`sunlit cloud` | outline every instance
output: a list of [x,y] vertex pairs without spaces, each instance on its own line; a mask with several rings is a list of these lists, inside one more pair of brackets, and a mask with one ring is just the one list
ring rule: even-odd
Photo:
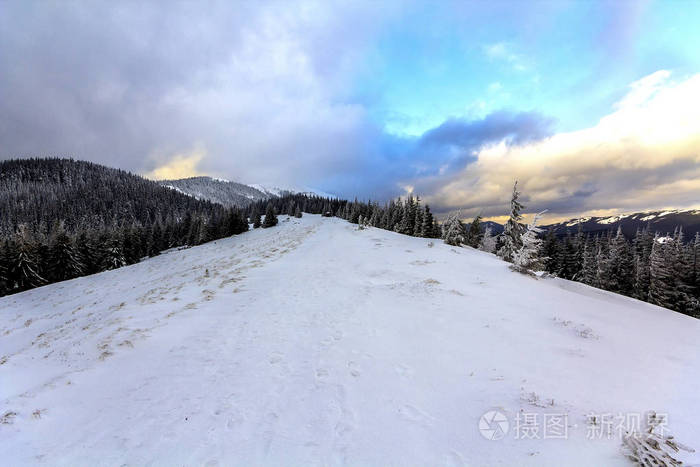
[[198,149],[186,154],[176,154],[170,157],[166,158],[166,162],[144,175],[148,178],[158,180],[178,179],[202,175],[207,175],[198,170],[198,165],[206,155],[204,149]]
[[467,206],[472,212],[483,208],[488,216],[502,215],[514,179],[518,179],[530,212],[549,209],[553,217],[599,212],[613,212],[668,207],[672,199],[674,207],[694,207],[700,203],[700,74],[674,81],[670,72],[661,70],[631,84],[629,91],[597,125],[582,130],[557,134],[539,141],[512,144],[502,141],[479,150],[476,160],[428,198],[444,209]]

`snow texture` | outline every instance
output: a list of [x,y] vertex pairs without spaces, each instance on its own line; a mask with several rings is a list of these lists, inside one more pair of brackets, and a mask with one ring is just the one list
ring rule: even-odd
[[[700,320],[567,280],[534,278],[509,271],[507,263],[477,249],[456,247],[373,228],[360,229],[340,219],[306,215],[300,220],[281,216],[278,227],[261,229],[189,249],[172,251],[131,266],[36,289],[0,299],[0,458],[4,465],[600,465],[629,465],[619,439],[588,439],[585,432],[592,413],[667,413],[670,431],[691,446],[700,438],[700,340]],[[569,439],[515,439],[512,426],[517,413],[567,413]],[[485,439],[478,428],[481,415],[495,407],[510,420],[511,432],[498,442]],[[685,461],[700,463],[697,453],[686,453]]]

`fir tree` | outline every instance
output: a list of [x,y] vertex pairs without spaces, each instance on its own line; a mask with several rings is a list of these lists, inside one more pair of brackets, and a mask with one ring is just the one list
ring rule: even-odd
[[126,265],[126,260],[124,256],[121,236],[120,236],[118,232],[114,232],[108,235],[102,260],[102,269],[105,270],[117,269]]
[[277,225],[278,221],[272,203],[268,203],[265,214],[265,218],[262,224],[262,228],[268,228]]
[[650,258],[650,280],[648,302],[664,307],[672,308],[676,301],[676,294],[674,289],[675,281],[674,275],[675,249],[672,244],[673,240],[667,237],[660,237],[657,233],[653,243]]
[[412,235],[416,237],[421,237],[422,235],[423,222],[424,212],[423,208],[420,206],[420,198],[417,198],[416,202],[415,211],[414,225],[413,226]]
[[84,272],[84,266],[81,261],[72,240],[65,231],[61,224],[56,230],[50,249],[50,279],[53,281],[63,281],[81,276]]
[[515,252],[519,251],[522,247],[522,242],[523,226],[519,223],[522,219],[521,211],[524,207],[518,200],[520,194],[517,190],[517,180],[514,185],[511,200],[510,216],[506,224],[502,235],[503,241],[502,247],[498,250],[497,254],[506,261],[512,262]]
[[420,236],[426,238],[435,238],[434,225],[434,218],[432,214],[428,205],[426,203],[424,210],[422,221],[421,233]]
[[297,205],[294,212],[294,217],[297,218],[302,218],[302,212],[298,205]]
[[527,229],[521,238],[522,244],[521,248],[513,254],[513,268],[520,272],[529,273],[533,271],[541,270],[543,258],[540,255],[541,245],[542,241],[538,238],[542,230],[537,224],[545,211],[543,211],[534,215],[532,222],[528,225]]
[[464,243],[465,235],[465,229],[460,219],[461,212],[449,214],[443,225],[443,239],[446,244],[455,246],[459,246]]
[[577,280],[585,284],[592,286],[597,286],[597,272],[598,268],[596,259],[596,251],[595,244],[587,240],[584,245],[582,267],[581,272]]
[[560,261],[561,255],[559,245],[559,241],[553,229],[549,229],[542,244],[541,256],[546,259],[543,259],[544,268],[548,273],[558,275],[560,274]]
[[633,288],[633,272],[634,266],[629,244],[623,233],[619,226],[615,237],[611,240],[608,259],[610,276],[608,286],[608,290],[625,295],[631,295]]
[[10,246],[10,257],[8,263],[8,276],[10,283],[10,289],[14,291],[22,291],[43,285],[47,282],[38,272],[36,252],[36,245],[33,238],[28,230],[24,225],[20,225],[19,231],[15,236],[15,240]]
[[261,215],[257,208],[253,208],[253,211],[251,215],[251,223],[253,224],[253,228],[257,228],[261,227],[262,224]]

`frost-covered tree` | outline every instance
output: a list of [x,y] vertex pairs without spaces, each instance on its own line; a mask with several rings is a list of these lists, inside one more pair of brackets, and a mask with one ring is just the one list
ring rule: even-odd
[[459,246],[464,243],[465,235],[465,230],[460,218],[461,212],[449,214],[442,226],[443,233],[442,238],[447,245]]
[[127,263],[123,251],[122,240],[118,234],[115,231],[113,234],[109,235],[105,243],[105,250],[102,259],[102,266],[103,270],[107,270],[116,269],[125,266]]
[[10,245],[10,257],[8,263],[8,276],[10,283],[10,289],[14,291],[21,291],[44,285],[47,281],[38,273],[37,246],[32,235],[25,225],[20,225],[14,241]]
[[268,203],[265,213],[265,218],[262,224],[262,228],[268,228],[277,225],[278,221],[275,211],[274,206],[270,203]]
[[294,212],[294,217],[297,218],[302,218],[302,212],[299,206],[297,205]]
[[649,232],[648,228],[637,231],[633,241],[634,281],[634,289],[633,296],[641,300],[647,300],[649,292],[650,280],[650,257],[654,239],[653,235]]
[[674,253],[675,249],[672,244],[674,239],[667,237],[662,237],[657,234],[654,239],[650,257],[650,276],[649,295],[648,300],[652,303],[661,306],[670,308],[675,304],[676,298],[674,271],[673,264],[676,258]]
[[622,232],[621,227],[618,227],[617,233],[612,239],[610,244],[608,260],[609,264],[609,280],[607,289],[620,294],[631,295],[633,290],[633,261],[629,243]]
[[521,272],[528,273],[542,269],[542,262],[543,258],[540,255],[541,245],[542,241],[539,236],[543,230],[537,225],[542,216],[547,211],[543,211],[534,215],[532,220],[527,229],[521,238],[522,246],[513,255],[513,268]]
[[52,241],[49,254],[50,266],[50,277],[52,281],[59,281],[71,279],[81,276],[84,272],[84,266],[82,263],[72,240],[61,225],[57,228]]
[[521,211],[525,207],[518,201],[520,194],[517,189],[517,180],[514,185],[511,200],[510,215],[508,220],[504,227],[504,231],[502,237],[503,244],[496,254],[508,262],[513,262],[514,254],[522,248],[522,237],[524,229],[520,222],[522,219]]
[[588,241],[584,243],[583,258],[583,263],[581,272],[578,278],[579,281],[590,286],[597,286],[597,265],[595,243]]
[[488,253],[493,253],[496,248],[496,237],[493,236],[492,231],[492,227],[488,225],[485,229],[479,245],[479,249]]

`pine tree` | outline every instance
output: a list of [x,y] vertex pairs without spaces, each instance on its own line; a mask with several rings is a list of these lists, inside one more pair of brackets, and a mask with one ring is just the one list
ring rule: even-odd
[[84,265],[84,273],[87,275],[96,273],[101,269],[102,259],[97,249],[91,236],[86,231],[82,231],[79,235],[76,241],[76,250],[81,263]]
[[446,244],[455,246],[459,246],[464,243],[465,235],[465,229],[460,219],[461,212],[449,214],[443,225],[443,239]]
[[417,198],[415,208],[415,214],[414,223],[412,231],[412,235],[416,237],[421,237],[422,235],[423,219],[424,215],[424,211],[420,203],[420,198]]
[[474,248],[478,248],[480,244],[483,235],[481,227],[481,214],[477,214],[472,221],[466,234],[465,240],[465,244]]
[[553,229],[549,229],[542,244],[541,255],[544,259],[543,262],[545,271],[551,274],[560,275],[560,262],[561,253],[559,248],[560,243]]
[[126,260],[124,256],[121,235],[120,237],[119,232],[115,231],[109,234],[105,243],[105,248],[102,260],[102,270],[108,270],[116,269],[127,265]]
[[251,216],[251,223],[253,224],[253,228],[257,228],[261,227],[262,224],[261,215],[259,211],[256,207],[254,207]]
[[428,205],[426,203],[424,210],[422,221],[421,234],[420,236],[426,238],[435,238],[434,231],[434,218],[432,214]]
[[541,244],[542,242],[539,237],[542,230],[537,224],[545,211],[533,215],[533,219],[522,236],[522,245],[520,249],[513,254],[513,268],[520,272],[528,273],[534,271],[541,270],[543,258],[540,256]]
[[7,241],[0,241],[0,296],[4,296],[10,292],[9,275],[8,273],[9,269],[9,249]]
[[596,259],[596,251],[595,244],[587,240],[584,245],[583,256],[583,263],[581,272],[577,280],[585,284],[592,286],[597,286],[597,273],[598,267]]
[[608,232],[605,237],[600,237],[597,239],[596,260],[597,267],[596,278],[597,287],[607,290],[611,282],[610,273],[609,248],[610,241],[610,233]]
[[498,250],[497,255],[507,261],[512,262],[515,253],[521,249],[522,245],[523,226],[519,223],[522,219],[521,211],[524,207],[518,200],[520,194],[517,190],[517,180],[514,185],[511,201],[510,217],[506,224],[502,235],[503,241],[502,247]]
[[278,221],[272,203],[268,203],[265,214],[265,218],[262,224],[262,228],[268,228],[277,225]]
[[51,281],[63,281],[81,276],[84,272],[84,266],[81,261],[72,240],[65,231],[62,224],[56,228],[50,249],[49,257],[50,259],[50,273],[49,277]]
[[637,299],[644,300],[648,299],[650,280],[650,256],[654,238],[646,227],[644,230],[638,230],[633,241],[634,269],[634,295]]
[[619,226],[615,237],[611,240],[608,260],[609,262],[609,281],[606,287],[609,290],[620,294],[631,295],[633,288],[633,260],[629,245],[620,227]]
[[488,253],[494,253],[496,246],[496,238],[492,234],[492,230],[491,226],[487,226],[482,237],[480,242],[479,249]]
[[660,237],[657,233],[653,243],[650,258],[650,281],[648,302],[664,307],[672,308],[676,301],[674,270],[673,264],[676,258],[674,253],[675,249],[672,244],[673,240],[667,237]]
[[38,272],[36,252],[37,246],[32,236],[25,225],[20,225],[14,241],[10,245],[10,252],[8,276],[10,283],[10,289],[14,291],[22,291],[37,287],[48,283]]

